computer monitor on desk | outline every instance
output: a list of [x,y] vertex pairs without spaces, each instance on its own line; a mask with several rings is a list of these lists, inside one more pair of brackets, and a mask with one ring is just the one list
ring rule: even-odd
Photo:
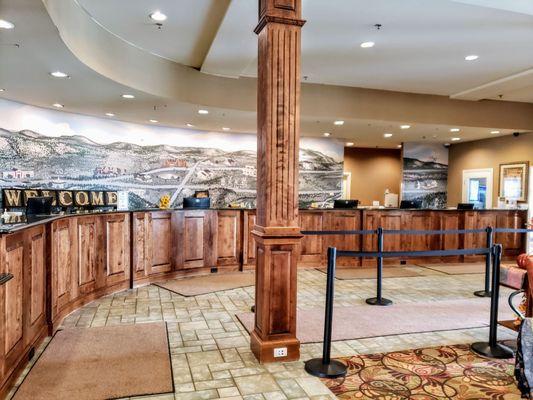
[[474,203],[458,203],[457,209],[460,210],[473,210],[474,208]]
[[53,197],[32,197],[28,198],[26,208],[26,216],[29,222],[41,218],[41,219],[51,215],[52,211],[52,205]]
[[421,208],[421,204],[419,201],[411,200],[402,200],[400,204],[400,208],[403,209],[417,209]]
[[334,200],[334,205],[332,206],[336,209],[353,209],[358,207],[359,200]]

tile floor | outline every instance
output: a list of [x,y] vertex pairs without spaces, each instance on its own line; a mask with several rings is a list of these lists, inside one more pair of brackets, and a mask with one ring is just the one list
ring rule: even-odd
[[[253,304],[254,288],[248,287],[186,298],[152,285],[118,293],[95,301],[69,315],[64,321],[63,327],[91,327],[107,325],[142,323],[165,320],[168,328],[176,393],[142,398],[165,400],[228,399],[266,400],[299,399],[320,399],[335,398],[319,379],[307,375],[303,368],[303,361],[321,355],[322,344],[305,344],[301,346],[301,361],[295,362],[262,365],[258,364],[249,348],[249,336],[233,314],[249,310]],[[470,298],[475,290],[482,289],[484,275],[440,275],[403,278],[392,278],[384,280],[384,295],[398,303],[417,302],[429,302],[441,299]],[[345,356],[450,344],[468,343],[488,340],[488,328],[413,334],[334,342],[332,348],[332,356]],[[307,269],[299,271],[298,305],[301,309],[323,307],[325,299],[325,275],[319,271]],[[375,280],[336,280],[336,306],[362,305],[365,298],[374,296]],[[515,334],[504,328],[499,328],[499,339],[513,339]],[[42,351],[45,344],[37,351]]]

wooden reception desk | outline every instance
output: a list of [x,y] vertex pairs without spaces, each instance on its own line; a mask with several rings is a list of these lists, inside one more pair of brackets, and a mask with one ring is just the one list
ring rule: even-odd
[[[255,223],[255,210],[182,210],[123,212],[57,216],[32,224],[22,224],[7,228],[0,235],[0,273],[12,273],[13,279],[0,286],[0,388],[0,397],[40,340],[56,329],[67,314],[87,303],[104,295],[146,283],[181,276],[248,269],[254,268],[256,251],[251,231]],[[344,230],[375,229],[380,226],[386,229],[464,229],[492,227],[522,228],[527,218],[526,211],[491,210],[479,211],[370,210],[300,210],[301,230]],[[300,265],[314,267],[324,264],[327,246],[348,250],[375,250],[375,236],[370,235],[363,238],[356,236],[305,236],[301,244]],[[385,250],[419,250],[485,247],[485,234],[454,235],[441,236],[386,236]],[[503,244],[505,257],[512,257],[522,252],[526,243],[522,234],[497,234],[494,242]],[[375,265],[375,260],[343,259],[338,262],[343,266]],[[471,257],[443,260],[456,262],[476,260]]]

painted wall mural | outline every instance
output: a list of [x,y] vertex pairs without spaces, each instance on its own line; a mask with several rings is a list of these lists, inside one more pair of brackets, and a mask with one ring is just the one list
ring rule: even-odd
[[405,143],[403,147],[403,167],[402,200],[411,200],[420,202],[422,208],[445,208],[447,203],[447,186],[448,164],[448,149],[441,144],[435,143]]
[[[184,197],[190,196],[197,190],[209,189],[213,207],[224,207],[233,202],[242,203],[249,207],[255,207],[256,187],[256,134],[221,133],[152,126],[128,123],[39,108],[0,99],[0,187],[41,188],[79,190],[112,190],[129,192],[130,208],[154,207],[163,194],[170,194],[172,207],[180,206]],[[311,202],[326,203],[340,197],[343,171],[343,144],[327,139],[302,138],[300,146],[300,204],[306,208]]]

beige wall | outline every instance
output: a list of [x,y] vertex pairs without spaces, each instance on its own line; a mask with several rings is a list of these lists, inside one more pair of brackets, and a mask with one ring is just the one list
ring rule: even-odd
[[499,174],[499,164],[519,161],[528,161],[533,165],[533,133],[527,134],[522,134],[518,137],[508,135],[489,139],[469,142],[459,144],[455,144],[450,147],[449,158],[448,197],[448,206],[455,206],[461,201],[462,193],[462,170],[469,169],[492,168],[494,172],[493,193],[493,207],[497,206]]
[[401,151],[394,149],[351,148],[346,147],[344,154],[344,172],[351,172],[351,199],[358,199],[362,205],[371,205],[373,200],[378,200],[382,205],[384,200],[384,192],[388,188],[391,192],[399,194],[401,179]]

